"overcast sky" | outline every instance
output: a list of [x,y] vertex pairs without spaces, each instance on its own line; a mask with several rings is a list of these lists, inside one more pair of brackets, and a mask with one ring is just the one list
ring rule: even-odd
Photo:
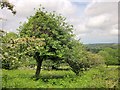
[[0,17],[1,17],[8,20],[6,21],[0,21],[0,28],[2,28],[7,31],[17,32],[16,31],[18,30],[16,30],[19,26],[20,25],[19,23],[27,20],[26,18],[34,14],[35,13],[34,8],[38,8],[40,4],[44,7],[45,7],[47,11],[56,11],[56,12],[61,14],[65,17],[67,18],[67,22],[74,25],[74,34],[76,35],[76,39],[78,39],[80,38],[82,43],[117,43],[118,41],[118,3],[117,1],[119,0],[8,0],[15,5],[15,10],[17,11],[16,15],[14,15],[8,10],[4,8],[3,10],[0,10]]

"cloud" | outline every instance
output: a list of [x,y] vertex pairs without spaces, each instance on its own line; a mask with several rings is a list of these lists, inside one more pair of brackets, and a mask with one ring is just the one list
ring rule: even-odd
[[90,4],[87,6],[85,11],[86,15],[92,16],[99,15],[105,13],[116,13],[116,10],[118,10],[118,3],[116,2],[104,2],[106,1],[102,2],[103,1],[100,2],[96,0],[94,1]]
[[111,29],[110,34],[113,35],[117,36],[119,34],[118,31],[118,24],[114,25],[113,25]]
[[109,23],[110,19],[110,15],[108,14],[101,14],[103,15],[99,15],[97,16],[91,17],[88,19],[87,26],[93,28],[101,28],[105,26]]
[[[50,11],[55,11],[58,13],[60,13],[67,18],[67,22],[74,25],[75,30],[73,31],[76,35],[76,39],[82,38],[81,39],[81,41],[85,43],[89,43],[104,42],[117,42],[118,29],[117,24],[118,26],[118,3],[114,1],[111,0],[111,2],[107,0],[92,0],[94,1],[88,0],[82,0],[80,3],[80,0],[76,1],[70,0],[8,0],[15,5],[15,8],[17,12],[15,16],[14,17],[10,10],[5,9],[1,10],[2,14],[0,12],[0,16],[8,20],[6,21],[4,21],[3,24],[3,28],[9,31],[13,31],[16,32],[16,30],[19,26],[20,25],[19,22],[23,22],[27,20],[27,16],[28,17],[34,14],[35,12],[34,8],[38,9],[40,4],[44,7],[45,7],[47,11],[52,12]],[[89,2],[86,2],[87,1]]]
[[[117,28],[118,24],[118,3],[116,2],[104,2],[101,0],[92,0],[94,1],[90,3],[86,8],[84,12],[86,17],[85,21],[79,25],[80,29],[83,29],[78,31],[80,32],[83,31],[84,36],[80,36],[82,37],[82,41],[87,42],[110,42],[114,41],[112,42],[117,42],[118,36],[118,26]],[[81,35],[79,34],[78,34],[79,36]]]
[[[60,1],[52,0],[47,1],[49,0],[11,0],[9,1],[15,5],[15,9],[17,12],[15,16],[13,16],[13,15],[10,11],[6,9],[0,10],[3,13],[1,14],[0,15],[1,16],[7,19],[7,22],[4,23],[4,27],[2,27],[8,30],[11,28],[11,31],[12,29],[15,33],[16,29],[17,28],[18,28],[20,24],[19,23],[19,22],[23,22],[27,20],[26,18],[34,14],[35,12],[34,8],[38,9],[40,6],[41,3],[42,5],[42,6],[46,8],[46,10],[51,12],[52,11],[57,11],[55,12],[60,13],[64,16],[68,18],[73,18],[71,17],[75,15],[72,14],[75,14],[76,10],[77,7],[72,4],[73,3],[68,0],[58,0]],[[70,20],[68,19],[67,19],[68,21]]]
[[34,8],[37,8],[35,9],[39,8],[40,4],[44,7],[47,9],[45,10],[52,11],[56,11],[58,13],[62,13],[63,15],[67,15],[67,16],[72,14],[75,13],[76,7],[68,0],[18,0],[20,1],[16,0],[11,0],[11,1],[15,6],[15,8],[18,13],[17,14],[21,16],[28,16],[34,13],[35,13]]
[[114,29],[109,32],[113,35],[118,35],[118,29]]

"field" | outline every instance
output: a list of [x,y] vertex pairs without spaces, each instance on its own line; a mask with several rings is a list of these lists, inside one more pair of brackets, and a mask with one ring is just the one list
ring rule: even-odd
[[41,72],[40,79],[36,81],[35,79],[31,78],[34,75],[35,71],[35,70],[26,69],[20,70],[2,70],[2,87],[5,88],[111,88],[115,87],[118,88],[118,78],[119,80],[118,73],[118,67],[116,66],[110,66],[106,67],[104,66],[98,66],[100,67],[95,67],[87,71],[85,71],[78,76],[77,76],[70,70],[67,71],[63,70],[50,70],[52,71],[42,70]]
[[[118,65],[120,65],[119,60],[120,55],[119,53],[120,48],[120,44],[115,40],[117,36],[113,37],[114,32],[111,32],[115,25],[115,31],[117,23],[115,19],[115,23],[111,20],[105,24],[113,15],[104,20],[103,25],[102,25],[100,20],[100,23],[96,24],[98,21],[94,24],[93,21],[95,22],[94,17],[104,14],[106,12],[95,13],[90,12],[95,10],[98,12],[98,10],[105,11],[101,9],[101,7],[97,1],[97,5],[93,2],[81,4],[75,3],[70,0],[67,0],[67,2],[58,2],[61,4],[55,4],[48,2],[53,5],[49,7],[46,6],[48,3],[47,4],[41,2],[43,0],[35,0],[40,2],[24,2],[20,5],[17,1],[13,3],[8,0],[1,0],[0,5],[1,9],[6,8],[14,14],[18,13],[16,17],[14,18],[5,10],[4,14],[7,13],[5,17],[0,16],[0,20],[5,22],[5,26],[3,23],[0,29],[0,39],[1,43],[0,48],[1,53],[0,54],[0,79],[0,88],[25,88],[79,88],[112,88],[116,89],[116,88],[120,90],[119,83],[120,85],[120,79],[118,74],[120,69]],[[62,9],[67,10],[66,6],[70,5],[72,12],[73,13],[69,13],[69,11],[58,10],[61,6],[62,3]],[[24,7],[26,7],[24,3],[28,3],[28,7],[21,12]],[[107,30],[109,26],[110,25],[112,26],[110,30]],[[80,33],[85,34],[81,37]],[[78,14],[76,15],[72,14],[75,12]],[[80,15],[76,12],[81,12]],[[111,7],[109,4],[107,8]],[[106,30],[109,32],[102,32]],[[84,37],[89,35],[91,37]],[[92,43],[90,44],[83,44],[85,43]],[[85,38],[81,41],[82,37]],[[110,42],[116,42],[114,43],[108,43]],[[102,5],[106,8],[104,4]],[[87,30],[85,29],[87,25]],[[41,4],[45,4],[42,6]],[[87,14],[85,13],[87,10]],[[83,26],[83,28],[80,27]]]

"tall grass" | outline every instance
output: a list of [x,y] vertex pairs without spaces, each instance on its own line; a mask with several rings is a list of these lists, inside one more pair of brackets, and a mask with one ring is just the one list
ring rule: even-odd
[[[25,70],[2,70],[2,79],[3,77],[2,83],[2,87],[5,88],[109,88],[117,81],[119,77],[118,76],[118,72],[117,68],[109,67],[95,67],[97,68],[93,68],[88,71],[86,71],[82,73],[78,76],[75,75],[71,70],[67,71],[63,71],[57,70],[59,71],[51,70],[52,71],[42,70],[41,72],[40,79],[36,81],[35,79],[31,78],[34,74],[35,72],[36,71],[27,69]],[[117,85],[114,86],[118,87]]]

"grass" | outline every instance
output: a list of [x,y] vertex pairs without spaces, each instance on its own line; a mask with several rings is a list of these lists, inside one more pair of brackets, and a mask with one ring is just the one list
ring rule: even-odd
[[[41,72],[40,79],[36,81],[30,77],[33,76],[35,72],[34,70],[27,70],[29,69],[21,70],[2,70],[2,87],[5,88],[110,88],[118,79],[118,71],[116,67],[112,68],[114,67],[95,67],[97,68],[93,68],[88,71],[86,71],[80,74],[80,76],[76,76],[71,70],[67,71],[60,71],[51,70],[53,71],[42,70]],[[117,85],[114,86],[118,87]]]

